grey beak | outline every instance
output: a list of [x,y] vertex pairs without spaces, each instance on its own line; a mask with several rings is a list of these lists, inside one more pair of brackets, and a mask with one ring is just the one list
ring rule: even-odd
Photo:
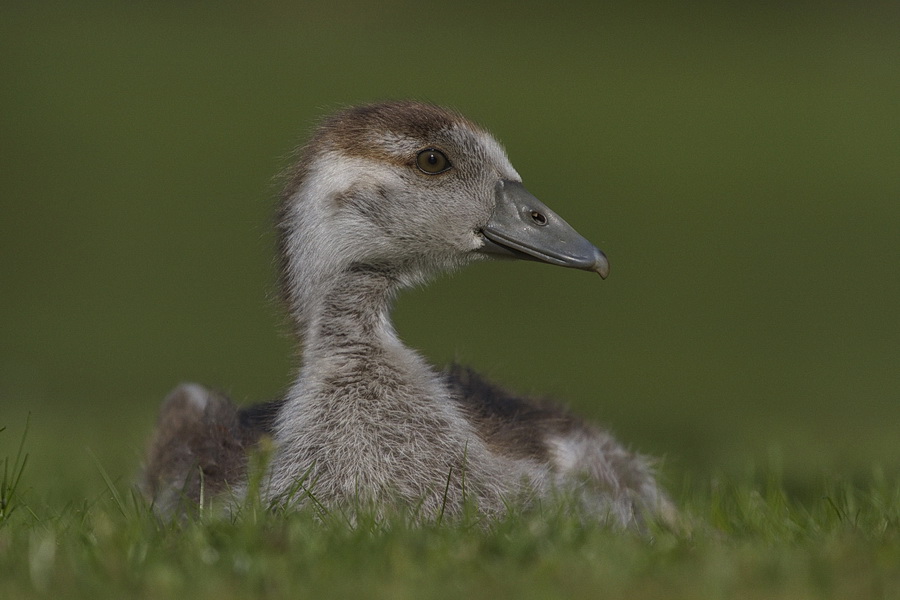
[[604,279],[609,275],[609,263],[604,253],[579,234],[560,217],[526,190],[522,183],[509,180],[500,180],[496,187],[496,205],[490,220],[481,230],[485,238],[485,243],[480,252],[491,255],[538,261],[560,266],[597,272]]

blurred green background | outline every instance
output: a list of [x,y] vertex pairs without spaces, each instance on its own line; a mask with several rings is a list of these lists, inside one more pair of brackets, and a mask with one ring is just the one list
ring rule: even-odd
[[0,10],[0,421],[0,456],[11,454],[30,412],[28,488],[54,503],[98,493],[104,488],[91,454],[120,482],[133,478],[160,401],[176,383],[190,379],[226,390],[240,403],[272,398],[289,383],[295,363],[287,326],[276,298],[271,221],[277,188],[272,178],[319,118],[340,105],[411,96],[455,107],[497,133],[529,188],[609,254],[613,273],[605,283],[588,274],[528,263],[481,264],[400,298],[396,323],[403,338],[437,364],[459,360],[522,392],[554,395],[609,426],[634,448],[663,457],[670,485],[774,463],[797,490],[831,476],[865,479],[876,469],[900,473],[900,252],[900,3],[624,3],[198,2],[129,2],[5,3]]

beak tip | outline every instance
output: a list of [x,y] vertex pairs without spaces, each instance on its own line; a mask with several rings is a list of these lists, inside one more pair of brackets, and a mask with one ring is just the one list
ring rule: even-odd
[[602,279],[606,279],[609,275],[610,269],[608,260],[605,254],[601,251],[598,248],[595,253],[595,259],[591,270],[597,272]]

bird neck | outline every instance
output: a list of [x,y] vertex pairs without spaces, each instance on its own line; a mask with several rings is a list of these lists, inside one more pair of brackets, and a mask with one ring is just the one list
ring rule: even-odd
[[402,347],[393,328],[390,317],[393,299],[400,285],[391,269],[368,265],[352,264],[330,279],[322,293],[316,295],[316,302],[307,308],[303,332],[304,349],[303,354],[305,368],[333,361],[344,363],[377,354],[384,349]]
[[309,311],[303,332],[303,359],[298,377],[288,393],[285,406],[280,414],[279,439],[283,441],[302,438],[312,425],[307,419],[316,419],[315,428],[332,418],[338,425],[347,419],[348,410],[369,410],[374,406],[385,408],[388,415],[401,407],[426,414],[433,409],[432,401],[446,396],[448,392],[442,378],[418,353],[404,345],[397,336],[390,321],[390,310],[394,295],[403,286],[393,271],[365,266],[351,266],[332,278],[331,285],[318,293],[319,302]]

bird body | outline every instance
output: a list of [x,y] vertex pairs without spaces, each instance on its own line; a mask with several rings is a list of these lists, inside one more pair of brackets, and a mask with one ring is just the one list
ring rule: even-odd
[[241,489],[247,477],[246,454],[263,435],[271,435],[275,448],[260,493],[271,503],[292,506],[314,501],[318,506],[352,513],[364,506],[379,514],[400,508],[422,521],[460,514],[470,505],[488,517],[501,515],[512,505],[524,505],[562,493],[572,496],[595,518],[626,525],[672,510],[646,459],[626,450],[606,432],[583,421],[555,404],[515,396],[459,366],[441,373],[399,340],[389,317],[393,300],[401,290],[486,257],[521,258],[608,274],[607,258],[545,205],[528,193],[499,143],[486,131],[453,111],[419,102],[391,102],[346,109],[325,120],[302,151],[288,178],[278,216],[282,289],[302,347],[300,372],[281,400],[255,408],[238,409],[226,399],[192,383],[176,388],[164,405],[143,476],[143,488],[162,511],[174,512],[183,498],[196,502],[200,493],[220,494],[227,488]]

